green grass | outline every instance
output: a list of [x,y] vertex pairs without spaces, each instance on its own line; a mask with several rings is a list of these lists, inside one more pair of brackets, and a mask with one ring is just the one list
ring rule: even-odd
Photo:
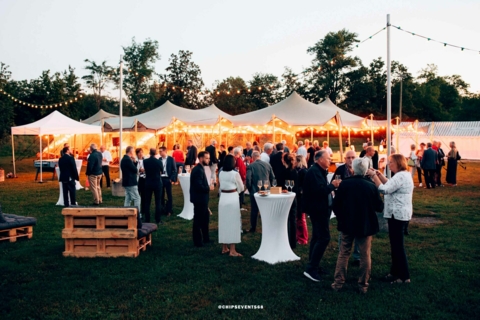
[[[406,240],[412,281],[410,285],[389,285],[378,280],[389,271],[390,255],[388,236],[382,233],[375,237],[372,246],[372,277],[369,293],[365,297],[355,292],[358,269],[354,267],[349,268],[347,284],[343,292],[335,293],[330,289],[337,255],[337,233],[334,219],[331,226],[332,240],[321,264],[331,272],[321,283],[313,283],[302,275],[308,254],[308,246],[300,246],[294,251],[301,257],[300,261],[271,265],[250,258],[259,249],[261,234],[245,234],[238,249],[244,258],[232,258],[221,254],[221,245],[215,244],[199,249],[193,247],[191,236],[192,222],[176,217],[182,208],[183,200],[179,186],[174,186],[174,215],[153,235],[153,245],[135,259],[126,258],[108,259],[79,259],[62,257],[64,242],[60,235],[64,224],[60,207],[55,206],[58,196],[58,182],[34,183],[32,158],[18,163],[18,179],[7,179],[0,183],[0,201],[4,212],[37,217],[38,221],[32,240],[19,239],[16,243],[0,242],[0,319],[186,319],[195,318],[208,319],[243,318],[294,319],[475,319],[480,317],[479,233],[480,229],[479,205],[480,163],[468,163],[468,171],[459,168],[459,186],[440,188],[434,190],[414,189],[414,215],[420,217],[436,217],[443,223],[432,225],[411,224],[410,235]],[[211,239],[217,239],[217,198],[212,196],[210,207],[213,213],[210,229]],[[263,305],[263,310],[219,310],[218,305]],[[110,190],[104,189],[104,205],[122,205],[124,199],[111,196]],[[81,190],[77,192],[80,205],[92,203],[90,191]],[[0,158],[0,166],[10,171],[10,158]],[[249,212],[243,212],[243,229],[249,228]],[[51,173],[45,173],[45,180],[51,177]],[[83,169],[82,185],[85,177]]]

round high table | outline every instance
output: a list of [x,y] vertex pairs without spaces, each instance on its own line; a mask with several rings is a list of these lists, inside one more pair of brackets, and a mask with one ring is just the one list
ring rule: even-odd
[[289,244],[287,228],[287,222],[289,211],[296,193],[271,194],[267,196],[261,196],[256,192],[254,196],[261,214],[262,224],[262,237],[260,247],[258,251],[252,258],[273,264],[290,261],[301,260],[292,250]]
[[190,185],[190,174],[181,174],[177,176],[180,183],[184,199],[184,204],[182,212],[178,215],[180,217],[188,220],[192,220],[194,215],[193,205],[194,204],[190,202],[190,191],[189,193]]
[[[63,191],[62,183],[59,181],[59,191],[60,191],[58,203],[57,201],[56,205],[59,206],[64,206]],[[82,165],[83,160],[75,160],[78,174],[80,175],[80,173]],[[83,188],[79,181],[75,181],[76,185],[76,190],[84,189]],[[58,166],[55,167],[55,168],[58,180],[60,176],[60,170]]]

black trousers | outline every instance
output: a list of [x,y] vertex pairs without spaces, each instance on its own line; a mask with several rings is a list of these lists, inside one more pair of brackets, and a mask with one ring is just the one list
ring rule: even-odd
[[419,183],[422,183],[422,171],[421,167],[416,167],[418,178]]
[[[239,193],[239,200],[240,206],[241,208],[244,204],[245,192],[243,191]],[[257,212],[258,214],[258,211]]]
[[293,249],[296,248],[296,226],[297,206],[297,201],[295,197],[290,208],[289,212],[287,224],[287,229],[290,247]]
[[[145,194],[145,183],[146,179],[141,177],[138,180],[138,192],[140,196],[140,202],[141,204],[144,200]],[[140,204],[141,208],[138,209],[141,211],[142,215],[143,213],[143,211],[142,211],[144,207]]]
[[[106,184],[107,188],[110,188],[110,180],[109,167],[108,165],[106,166],[102,166],[102,170],[106,180]],[[103,175],[100,181],[100,187],[102,188],[103,186]]]
[[259,211],[258,206],[254,197],[253,189],[251,193],[250,191],[251,212],[250,216],[251,228],[254,231],[256,231],[257,223],[258,219],[258,215]]
[[[162,180],[163,186],[161,198],[162,202],[162,206],[164,206],[165,210],[165,214],[172,213],[173,200],[172,199],[172,184],[170,178],[166,178],[162,177]],[[167,195],[167,199],[165,202],[165,193]]]
[[408,221],[397,220],[393,218],[388,219],[389,236],[390,240],[392,265],[391,264],[390,274],[395,277],[404,280],[410,279],[409,269],[408,262],[405,250],[404,243],[404,231],[408,223]]
[[[75,180],[72,180],[68,182],[62,182],[63,197],[64,201],[64,207],[68,207],[72,205],[76,205],[76,195]],[[70,202],[69,199],[69,193],[70,195]]]
[[319,266],[321,260],[330,241],[330,234],[329,227],[331,211],[332,210],[328,210],[328,213],[307,213],[310,217],[312,225],[312,237],[310,245],[309,256],[309,261],[307,265],[306,270],[308,272],[316,270]]
[[208,209],[208,204],[198,203],[194,203],[193,231],[192,229],[193,241],[195,246],[200,247],[204,245],[202,244],[210,242],[209,233],[209,221],[210,215]]
[[426,169],[428,170],[424,170],[425,176],[426,189],[427,188],[435,188],[435,173],[436,169]]
[[437,166],[436,171],[436,182],[437,186],[438,186],[442,185],[441,181],[442,171],[443,166]]
[[157,224],[161,221],[162,203],[161,199],[162,189],[161,185],[155,186],[150,186],[146,184],[144,191],[144,200],[141,201],[142,208],[142,212],[145,218],[145,222],[150,223],[150,209],[152,194],[154,194],[155,206],[155,220]]

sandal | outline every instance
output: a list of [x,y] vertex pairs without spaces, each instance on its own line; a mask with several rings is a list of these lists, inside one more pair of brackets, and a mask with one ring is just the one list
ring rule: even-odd
[[222,254],[225,254],[230,252],[230,250],[228,249],[226,250],[222,250]]
[[240,257],[244,256],[237,252],[234,254],[231,253],[230,256],[235,257]]
[[398,279],[395,280],[390,283],[393,284],[407,284],[411,283],[411,280],[409,279],[404,280]]

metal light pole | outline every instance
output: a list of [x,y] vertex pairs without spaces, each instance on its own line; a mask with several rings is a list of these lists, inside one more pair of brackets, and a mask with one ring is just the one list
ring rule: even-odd
[[[391,156],[391,67],[390,46],[390,16],[391,15],[387,14],[387,157]],[[389,168],[387,165],[386,170],[388,179],[392,176]]]
[[[121,160],[122,149],[122,141],[123,121],[123,103],[122,99],[123,83],[123,55],[120,55],[120,88],[119,97],[120,99],[119,108],[119,150],[120,150],[118,154],[119,160],[119,164]],[[122,171],[120,165],[119,168],[119,179],[122,179]]]

